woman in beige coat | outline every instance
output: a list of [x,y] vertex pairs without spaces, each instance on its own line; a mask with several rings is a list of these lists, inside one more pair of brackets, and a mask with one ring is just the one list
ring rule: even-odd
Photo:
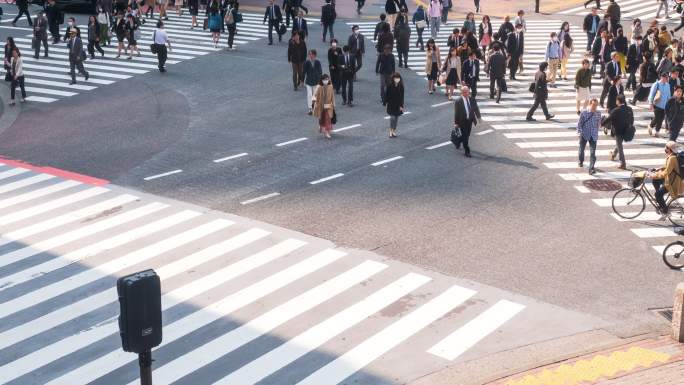
[[323,74],[319,84],[315,90],[313,100],[313,115],[319,119],[320,132],[324,134],[326,138],[330,139],[334,122],[333,122],[335,114],[335,90],[330,82],[330,78],[328,74]]
[[435,90],[435,82],[437,81],[439,74],[439,70],[441,67],[441,58],[439,48],[435,43],[434,39],[429,39],[426,45],[426,55],[425,72],[427,76],[428,80],[428,93],[433,94]]

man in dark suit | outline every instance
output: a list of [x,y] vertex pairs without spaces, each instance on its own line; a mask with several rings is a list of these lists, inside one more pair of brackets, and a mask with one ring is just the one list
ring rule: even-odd
[[499,103],[500,101],[501,92],[505,92],[506,88],[505,76],[506,70],[506,57],[501,53],[499,44],[493,44],[494,53],[490,57],[487,63],[487,70],[490,80],[490,99],[494,99],[495,91],[495,81],[500,91],[497,96],[496,102]]
[[356,60],[348,45],[343,46],[343,52],[339,60],[341,75],[341,88],[343,100],[343,105],[353,106],[353,80],[356,69]]
[[299,9],[297,18],[293,18],[292,34],[294,35],[295,32],[298,32],[301,38],[305,41],[308,36],[308,27],[307,22],[304,18],[304,12]]
[[603,87],[602,92],[600,98],[600,104],[603,109],[604,107],[604,102],[609,90],[615,79],[622,76],[620,65],[618,59],[618,54],[615,52],[611,52],[611,61],[606,65],[605,72],[605,76],[603,82]]
[[278,35],[279,42],[283,41],[282,40],[282,35],[280,34],[279,27],[282,21],[282,15],[279,5],[274,4],[274,0],[269,0],[269,4],[266,8],[263,21],[264,24],[268,20],[269,45],[273,45],[273,36],[272,38],[273,29],[275,28]]
[[629,46],[627,54],[626,63],[627,67],[628,77],[626,88],[629,89],[635,90],[637,86],[636,79],[636,75],[635,75],[638,70],[640,65],[643,61],[643,51],[641,46],[642,40],[642,36],[636,36],[636,41]]
[[76,27],[70,31],[70,38],[67,44],[70,67],[71,85],[76,84],[76,75],[75,70],[78,69],[79,74],[85,77],[86,82],[90,76],[84,67],[83,62],[85,58],[85,53],[80,35],[80,30]]
[[476,125],[481,116],[476,100],[470,96],[470,89],[466,86],[461,87],[461,96],[456,99],[455,104],[455,110],[454,127],[456,130],[460,130],[461,134],[459,141],[455,143],[456,148],[459,149],[461,144],[463,145],[466,157],[471,157],[469,143],[469,138],[472,127]]
[[44,15],[44,11],[39,11],[34,21],[34,34],[33,38],[34,58],[38,60],[40,52],[40,46],[42,42],[44,49],[44,57],[48,57],[48,20]]
[[608,116],[602,123],[605,125],[609,123],[612,125],[616,146],[610,153],[611,160],[615,160],[617,156],[620,161],[619,169],[626,169],[626,162],[623,147],[624,136],[626,131],[633,123],[633,111],[626,105],[624,95],[619,95],[616,99],[617,107],[612,110]]
[[516,80],[515,75],[518,69],[519,61],[523,53],[524,49],[524,35],[522,31],[522,25],[517,23],[515,31],[508,34],[506,45],[508,54],[509,61],[510,77],[511,80]]
[[325,0],[326,4],[322,6],[321,13],[321,23],[323,30],[322,41],[325,42],[328,31],[331,39],[335,38],[334,37],[333,27],[337,16],[336,12],[335,7],[331,0]]
[[351,53],[354,57],[356,61],[355,65],[354,80],[356,80],[356,74],[362,66],[363,60],[363,56],[365,53],[365,41],[364,36],[360,33],[358,25],[352,25],[352,35],[349,36],[348,40],[348,44]]
[[600,18],[597,13],[597,8],[592,8],[592,12],[584,17],[583,22],[583,30],[587,36],[587,40],[586,51],[591,51],[591,45],[595,38],[599,30]]
[[463,79],[465,83],[470,89],[472,93],[474,99],[477,95],[477,83],[480,79],[479,78],[480,65],[479,61],[476,57],[476,51],[471,51],[469,55],[469,59],[464,62],[462,67],[462,71]]

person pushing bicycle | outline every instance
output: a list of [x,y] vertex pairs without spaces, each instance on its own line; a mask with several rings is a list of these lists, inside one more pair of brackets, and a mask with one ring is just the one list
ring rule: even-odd
[[665,194],[669,192],[673,199],[676,199],[683,190],[682,182],[676,148],[677,143],[673,141],[668,141],[665,146],[665,152],[667,155],[665,162],[665,167],[647,173],[648,177],[652,178],[652,183],[655,189],[655,197],[659,207],[657,208],[658,212],[661,216],[658,220],[665,220],[668,215],[668,209],[665,200]]

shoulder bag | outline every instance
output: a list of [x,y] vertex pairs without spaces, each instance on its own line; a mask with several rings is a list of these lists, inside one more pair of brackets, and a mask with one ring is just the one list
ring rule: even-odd
[[153,34],[152,44],[150,45],[150,49],[151,53],[156,54],[157,54],[158,50],[158,49],[155,38],[156,36],[156,30]]

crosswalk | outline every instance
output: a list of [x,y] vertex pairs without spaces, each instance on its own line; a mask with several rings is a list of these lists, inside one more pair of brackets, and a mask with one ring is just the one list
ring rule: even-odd
[[[104,49],[106,56],[102,57],[96,52],[95,58],[86,61],[85,66],[91,76],[87,81],[79,76],[77,84],[70,85],[68,50],[65,43],[49,46],[49,58],[34,59],[31,47],[31,33],[14,39],[23,54],[26,89],[29,101],[44,103],[50,103],[123,80],[148,73],[157,69],[157,58],[149,50],[155,28],[155,20],[149,20],[140,26],[141,38],[137,41],[140,54],[127,61],[125,54],[117,59],[116,37],[112,37],[112,44]],[[165,28],[172,43],[173,50],[169,52],[167,64],[173,65],[221,50],[223,48],[214,48],[209,30],[198,29],[190,30],[191,18],[187,11],[182,17],[169,11],[169,20],[165,22]],[[233,42],[239,46],[267,37],[267,26],[262,24],[263,15],[251,13],[243,13],[243,22],[238,24],[238,31]],[[225,47],[227,34],[221,38],[221,47]],[[86,25],[79,25],[82,31],[88,30]]]
[[[641,19],[644,26],[646,21],[654,19],[660,3],[660,1],[651,1],[645,2],[642,0],[626,0],[622,1],[618,0],[617,3],[620,7],[621,13],[621,19],[630,20],[637,18]],[[582,6],[575,7],[559,12],[560,15],[579,15],[583,16],[588,14],[590,7],[596,6],[594,2],[588,5],[589,9]],[[670,21],[674,23],[679,21],[679,16],[672,8],[673,3],[671,0],[668,10],[668,18],[665,18],[665,13],[662,9],[657,20],[661,22]],[[601,1],[602,9],[606,9],[609,3],[608,1]]]
[[[162,280],[163,342],[153,353],[156,384],[277,384],[400,383],[433,372],[453,362],[556,336],[560,332],[570,334],[596,327],[583,316],[501,290],[448,277],[393,261],[335,247],[329,242],[235,217],[106,185],[93,185],[7,164],[0,164],[0,384],[137,384],[137,356],[122,351],[118,334],[116,277],[153,267]],[[394,364],[399,360],[413,363],[402,368]],[[530,331],[529,339],[520,340],[520,332]]]
[[[530,156],[558,175],[561,180],[573,183],[577,191],[591,196],[594,203],[617,220],[629,226],[632,233],[650,244],[659,254],[666,245],[678,236],[668,222],[657,222],[659,216],[650,204],[644,213],[632,221],[624,220],[613,213],[611,204],[612,192],[595,192],[584,186],[583,182],[596,179],[614,179],[625,185],[631,172],[618,169],[619,162],[609,160],[609,151],[615,147],[614,140],[601,132],[597,147],[597,173],[591,176],[587,173],[589,150],[585,154],[584,169],[578,168],[577,157],[578,141],[576,131],[577,118],[575,102],[574,76],[585,54],[586,36],[581,30],[581,26],[570,26],[575,48],[568,65],[568,81],[557,81],[557,88],[549,88],[549,98],[547,102],[549,109],[556,116],[550,121],[545,121],[539,108],[536,113],[540,121],[526,122],[525,116],[532,103],[532,96],[527,89],[534,78],[538,63],[544,60],[544,52],[551,32],[558,30],[562,20],[529,20],[525,40],[525,73],[517,75],[517,81],[506,80],[510,92],[503,95],[500,105],[487,98],[488,80],[484,75],[480,84],[479,105],[484,120],[505,138],[512,140],[516,146],[528,152]],[[634,140],[624,145],[627,164],[630,169],[646,169],[662,167],[664,163],[663,147],[668,139],[649,137],[647,127],[652,115],[644,104],[640,103],[633,107],[635,119],[636,135]],[[416,37],[412,36],[412,48],[409,55],[409,65],[419,76],[424,76],[424,52],[413,49]],[[446,40],[451,28],[443,28],[436,40],[442,52],[447,52]],[[592,83],[592,95],[598,98],[602,88],[600,79],[593,78]],[[439,108],[450,106],[450,101],[432,105]],[[453,25],[460,26],[460,21],[452,21]],[[628,91],[626,97],[630,99],[632,91]]]

